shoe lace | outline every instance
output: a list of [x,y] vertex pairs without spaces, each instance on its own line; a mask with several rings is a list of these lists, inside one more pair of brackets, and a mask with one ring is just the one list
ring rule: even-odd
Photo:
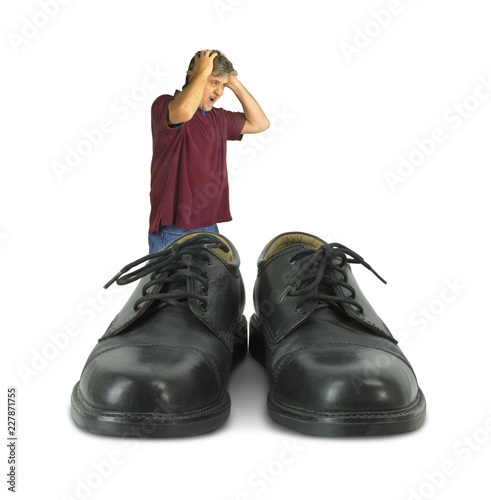
[[[301,307],[307,301],[323,302],[340,309],[340,303],[350,304],[355,307],[363,314],[363,308],[356,300],[356,293],[353,287],[348,284],[348,275],[344,268],[347,263],[361,264],[386,284],[386,282],[362,257],[347,247],[338,243],[324,244],[316,250],[308,249],[299,251],[290,260],[290,264],[305,257],[305,260],[287,282],[286,286],[278,299],[279,303],[283,302],[286,296],[301,296],[317,288],[321,282],[330,285],[337,285],[349,291],[349,296],[339,297],[333,294],[315,294],[305,297],[298,302],[297,308]],[[334,271],[340,272],[342,279],[337,279]]]
[[[191,298],[199,300],[203,309],[207,308],[207,301],[200,295],[193,293],[183,287],[169,286],[179,284],[187,284],[188,278],[194,278],[202,284],[201,292],[206,295],[208,288],[208,275],[198,261],[203,260],[207,265],[211,263],[206,251],[207,248],[219,248],[228,254],[229,248],[220,239],[212,235],[198,235],[180,242],[176,242],[160,251],[140,258],[122,268],[103,288],[107,288],[115,282],[119,285],[125,285],[151,274],[149,282],[142,287],[142,296],[135,303],[133,307],[136,312],[140,303],[157,300],[165,304],[181,307],[186,307],[186,301]],[[148,293],[149,289],[159,284],[163,285],[158,293]],[[130,272],[130,270],[147,261],[145,266]],[[168,290],[163,292],[164,288]]]

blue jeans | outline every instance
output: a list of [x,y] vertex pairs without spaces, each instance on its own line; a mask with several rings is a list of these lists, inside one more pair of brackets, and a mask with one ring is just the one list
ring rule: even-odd
[[161,250],[170,243],[179,237],[189,232],[208,231],[219,233],[217,225],[214,225],[190,230],[181,228],[174,225],[170,226],[160,226],[158,231],[154,232],[148,234],[149,254],[157,252]]

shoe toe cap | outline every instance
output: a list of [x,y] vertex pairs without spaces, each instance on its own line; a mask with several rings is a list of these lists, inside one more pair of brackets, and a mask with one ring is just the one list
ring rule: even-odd
[[128,413],[179,413],[199,410],[218,402],[222,392],[216,370],[212,363],[197,349],[163,346],[125,346],[102,352],[89,362],[85,368],[80,381],[80,391],[82,396],[89,405],[100,410]]
[[273,388],[274,397],[283,403],[294,407],[312,411],[327,412],[350,412],[389,411],[410,406],[418,395],[418,385],[413,371],[405,361],[392,353],[372,348],[360,346],[310,346],[299,350],[286,359],[277,374]]

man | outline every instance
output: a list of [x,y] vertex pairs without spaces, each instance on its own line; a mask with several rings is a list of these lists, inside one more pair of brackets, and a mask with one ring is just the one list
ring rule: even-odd
[[[231,221],[226,160],[226,140],[241,140],[243,135],[261,132],[269,128],[269,121],[260,106],[239,80],[231,62],[218,50],[205,50],[196,53],[189,66],[183,91],[176,90],[174,96],[162,95],[154,101],[151,111],[151,118],[153,141],[153,155],[151,169],[149,253],[157,252],[182,234],[190,231],[203,230],[218,232],[217,223]],[[214,106],[226,87],[232,90],[241,103],[244,112],[230,112]]]

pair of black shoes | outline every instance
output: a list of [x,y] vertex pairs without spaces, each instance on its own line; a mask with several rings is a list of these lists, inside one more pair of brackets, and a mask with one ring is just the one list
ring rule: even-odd
[[[233,244],[224,236],[208,232],[193,232],[181,237],[161,251],[144,257],[126,266],[105,287],[116,281],[120,285],[140,280],[133,294],[94,348],[72,393],[72,415],[78,426],[93,432],[110,435],[151,437],[196,435],[213,430],[225,422],[230,412],[230,398],[226,388],[230,372],[247,354],[247,321],[243,315],[245,292],[239,269],[239,256]],[[269,415],[277,423],[306,434],[333,436],[394,434],[413,430],[422,425],[425,415],[425,401],[412,368],[389,331],[364,296],[353,277],[350,264],[359,263],[378,275],[361,257],[343,245],[331,244],[306,233],[284,233],[268,243],[258,260],[258,273],[254,291],[255,314],[250,319],[249,351],[266,368],[271,387],[267,400]]]

